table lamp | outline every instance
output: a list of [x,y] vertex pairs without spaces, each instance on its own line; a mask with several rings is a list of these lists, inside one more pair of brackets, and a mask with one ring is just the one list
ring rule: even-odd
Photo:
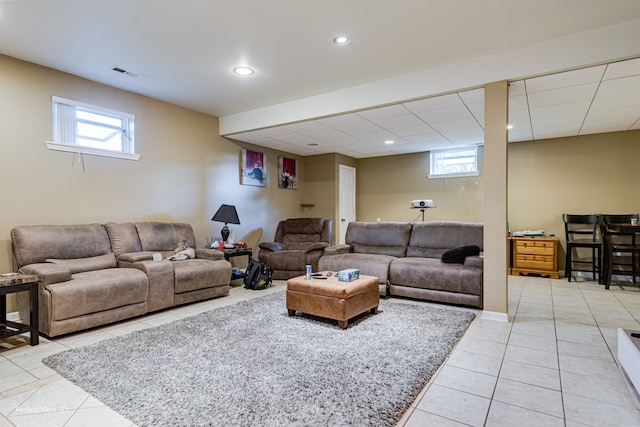
[[221,235],[224,242],[226,242],[229,236],[230,231],[227,225],[229,223],[236,224],[240,224],[237,212],[235,206],[232,205],[222,204],[214,215],[211,220],[213,221],[222,222],[225,224],[221,231]]

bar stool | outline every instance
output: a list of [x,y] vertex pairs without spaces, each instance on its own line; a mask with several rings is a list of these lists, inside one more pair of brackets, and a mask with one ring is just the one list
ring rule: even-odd
[[[563,219],[565,227],[566,248],[565,271],[565,275],[570,283],[573,271],[580,271],[591,272],[594,280],[602,281],[602,270],[601,265],[603,244],[597,233],[598,225],[600,221],[600,214],[577,215],[573,214],[563,214]],[[591,249],[591,257],[582,257],[578,256],[580,248]],[[573,263],[592,266],[588,269],[582,268],[573,268]]]

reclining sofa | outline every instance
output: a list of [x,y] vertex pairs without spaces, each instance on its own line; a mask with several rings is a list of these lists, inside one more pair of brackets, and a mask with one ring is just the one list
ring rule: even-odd
[[348,226],[344,244],[327,247],[319,261],[319,271],[337,271],[349,268],[359,268],[361,274],[379,277],[379,287],[380,295],[400,296],[432,301],[464,305],[481,308],[483,303],[482,297],[483,283],[483,260],[481,255],[463,257],[459,263],[446,263],[442,261],[443,255],[449,251],[458,250],[462,247],[474,245],[483,250],[483,224],[479,223],[446,221],[430,221],[421,223],[395,222],[351,222]]
[[[195,258],[177,261],[167,261],[182,240],[193,249],[196,245],[193,229],[189,224],[153,222],[137,222],[139,223],[19,226],[10,231],[15,260],[20,272],[39,275],[39,332],[51,337],[69,333],[130,318],[177,305],[227,295],[231,278],[231,265],[218,250],[195,248]],[[28,318],[29,300],[28,294],[20,293],[17,300],[21,318]],[[162,253],[162,260],[153,261],[153,253]]]

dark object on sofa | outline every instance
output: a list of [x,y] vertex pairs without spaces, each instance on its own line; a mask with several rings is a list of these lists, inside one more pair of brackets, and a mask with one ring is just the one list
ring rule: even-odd
[[442,261],[445,263],[456,263],[463,264],[467,256],[478,256],[480,253],[480,248],[476,245],[462,245],[449,250],[442,254]]
[[273,242],[260,242],[258,256],[259,260],[273,269],[273,279],[282,280],[305,274],[305,265],[312,265],[312,271],[318,271],[318,261],[325,247],[329,246],[332,236],[332,220],[320,218],[293,218],[280,221],[277,228]]

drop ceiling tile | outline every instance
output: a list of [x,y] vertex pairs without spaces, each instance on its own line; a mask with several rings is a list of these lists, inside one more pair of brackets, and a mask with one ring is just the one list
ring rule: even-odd
[[434,110],[416,112],[415,114],[421,119],[430,125],[434,122],[468,118],[473,118],[472,114],[467,109],[461,101],[456,105]]
[[405,137],[409,136],[426,134],[433,133],[437,133],[434,129],[426,124],[422,124],[417,126],[408,126],[401,129],[394,129],[393,133],[401,137]]
[[639,116],[636,114],[634,115],[627,115],[625,116],[621,115],[615,118],[609,117],[596,117],[586,120],[581,130],[580,134],[590,133],[624,131],[628,130],[633,126]]
[[425,144],[444,144],[449,142],[443,136],[437,133],[428,133],[430,134],[414,135],[405,137],[404,139],[412,143]]
[[475,89],[466,91],[458,92],[458,94],[465,104],[472,104],[477,103],[484,104],[484,95],[485,93],[484,88]]
[[628,100],[635,99],[638,104],[640,104],[640,75],[628,77],[605,81],[602,82],[596,96],[596,100],[603,98],[620,98],[623,102],[628,103]]
[[472,129],[482,131],[482,127],[480,125],[470,114],[465,117],[453,120],[439,121],[430,122],[431,127],[439,132],[442,132],[450,130],[463,129]]
[[535,140],[555,138],[569,137],[578,135],[577,131],[570,129],[566,129],[562,127],[558,128],[541,129],[535,133]]
[[530,121],[529,111],[527,109],[523,110],[510,110],[508,116],[508,123],[516,127],[529,127]]
[[630,130],[636,130],[640,129],[640,118],[631,126]]
[[409,127],[414,127],[425,126],[425,124],[420,118],[408,112],[406,114],[394,116],[390,117],[380,118],[376,120],[375,124],[381,128],[390,131],[392,131]]
[[632,76],[636,75],[640,75],[640,58],[633,59],[609,64],[606,71],[604,76],[604,80],[615,79],[622,77]]
[[562,128],[563,126],[571,129],[575,128],[576,132],[582,124],[585,118],[585,114],[571,114],[573,115],[555,116],[549,116],[536,119],[532,118],[532,125],[534,134],[537,134],[538,129],[542,127],[548,127],[552,126],[555,128]]
[[514,111],[523,110],[527,110],[528,108],[528,103],[527,96],[523,94],[524,95],[510,96],[508,101],[509,103],[509,112]]
[[582,85],[566,87],[558,89],[541,92],[529,93],[528,98],[530,108],[534,108],[549,105],[559,104],[580,101],[591,101],[595,95],[598,83],[591,83]]
[[591,100],[582,100],[582,101],[548,105],[535,108],[532,108],[530,112],[531,118],[533,120],[549,117],[555,117],[576,116],[581,115],[584,117],[587,113],[591,104]]
[[532,78],[526,80],[526,90],[530,95],[534,93],[565,88],[573,86],[589,84],[590,83],[598,83],[601,79],[605,69],[605,65],[587,68]]
[[534,138],[530,129],[514,130],[513,129],[508,131],[508,141],[511,142],[531,140]]
[[515,81],[509,82],[508,93],[509,97],[516,96],[521,96],[526,95],[525,84],[524,80],[518,80],[520,81]]

